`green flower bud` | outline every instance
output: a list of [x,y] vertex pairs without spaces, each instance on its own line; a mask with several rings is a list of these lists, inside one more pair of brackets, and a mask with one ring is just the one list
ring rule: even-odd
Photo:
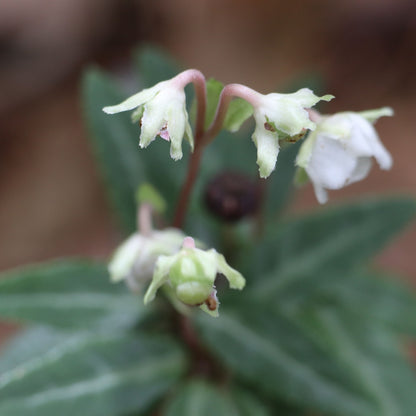
[[245,284],[245,280],[241,274],[227,264],[224,257],[213,249],[206,251],[196,248],[194,240],[190,237],[186,237],[181,250],[176,254],[169,256],[160,256],[157,261],[152,281],[145,295],[144,300],[145,304],[153,300],[158,289],[165,284],[169,285],[178,300],[187,305],[192,306],[199,306],[206,312],[214,316],[218,316],[218,307],[219,303],[216,297],[216,291],[214,285],[217,273],[222,273],[228,280],[231,288],[241,290]]

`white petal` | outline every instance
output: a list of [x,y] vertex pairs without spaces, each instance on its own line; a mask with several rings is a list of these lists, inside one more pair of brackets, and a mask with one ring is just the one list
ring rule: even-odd
[[176,160],[181,159],[183,155],[182,150],[182,141],[185,133],[186,121],[186,116],[184,110],[184,104],[178,100],[174,100],[170,105],[167,111],[167,126],[170,138],[171,143],[170,152],[172,159]]
[[142,105],[152,99],[164,86],[165,81],[155,85],[151,88],[145,89],[138,93],[131,96],[121,103],[117,105],[104,107],[103,111],[108,114],[113,114],[117,113],[131,110]]
[[358,158],[356,166],[349,179],[348,184],[356,182],[361,180],[367,177],[371,168],[372,164],[372,162],[371,158],[365,157],[360,157],[362,158]]
[[339,189],[346,185],[356,167],[357,161],[356,156],[347,151],[341,141],[326,137],[322,134],[318,134],[317,136],[309,163],[305,168],[312,182],[319,184],[324,187],[330,189]]
[[142,122],[140,138],[140,147],[145,148],[154,140],[158,133],[166,123],[165,116],[165,108],[162,106],[155,99],[145,105],[145,109],[142,118]]
[[379,138],[377,133],[372,124],[358,114],[351,113],[349,116],[353,126],[350,139],[349,140],[348,147],[358,156],[374,156],[378,163],[382,169],[390,169],[392,165],[392,159],[390,154],[384,147]]
[[375,123],[380,117],[385,116],[393,116],[394,114],[394,110],[390,107],[382,107],[382,108],[370,110],[360,112],[356,113],[363,117],[368,121],[372,123]]
[[108,266],[110,277],[113,282],[117,282],[126,278],[130,274],[137,257],[139,255],[140,251],[144,244],[144,239],[138,234],[134,234],[126,240],[116,251],[113,256]]
[[256,127],[253,133],[252,138],[257,148],[257,163],[259,167],[260,177],[267,178],[275,168],[276,163],[279,150],[279,141],[277,133],[264,129],[264,122],[261,121],[261,115],[256,116]]
[[319,203],[322,204],[326,203],[328,200],[328,194],[321,184],[313,182],[313,184],[315,195]]

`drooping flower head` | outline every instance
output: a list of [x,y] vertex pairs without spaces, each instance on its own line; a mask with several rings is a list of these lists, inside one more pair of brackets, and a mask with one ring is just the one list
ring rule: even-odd
[[372,124],[380,117],[393,115],[393,109],[385,107],[380,109],[361,112],[343,112],[328,116],[321,116],[316,128],[303,144],[297,157],[296,164],[306,172],[313,184],[316,196],[320,203],[326,203],[328,198],[326,189],[339,189],[347,185],[364,179],[369,173],[372,163],[372,156],[376,159],[381,169],[390,169],[392,165],[392,158],[381,142]]
[[177,160],[182,158],[182,140],[185,135],[193,151],[194,142],[191,127],[189,123],[183,82],[182,81],[181,74],[169,80],[160,82],[154,86],[144,90],[128,98],[120,104],[114,106],[104,107],[102,110],[108,114],[113,114],[135,109],[132,115],[132,119],[135,123],[141,120],[141,131],[139,145],[143,148],[147,147],[158,135],[171,143],[170,150],[170,154],[173,159]]
[[258,94],[258,103],[254,106],[254,110],[253,114],[256,122],[256,126],[252,138],[257,147],[257,164],[259,165],[260,175],[263,178],[268,177],[275,168],[280,146],[278,141],[293,138],[293,142],[301,137],[305,133],[307,129],[313,130],[316,124],[310,120],[309,115],[306,109],[313,106],[322,100],[327,101],[331,100],[334,96],[330,95],[318,97],[309,88],[303,88],[294,93],[286,94],[271,93],[266,95]]
[[194,240],[190,237],[185,237],[182,248],[178,253],[168,256],[159,256],[156,263],[153,279],[145,295],[144,300],[145,304],[153,300],[157,291],[162,285],[166,285],[171,289],[178,300],[183,303],[190,306],[199,306],[206,312],[214,316],[218,316],[218,309],[219,303],[217,298],[214,284],[217,273],[222,273],[227,279],[231,288],[241,290],[245,285],[245,280],[239,272],[228,265],[223,255],[212,249],[207,251],[196,248]]

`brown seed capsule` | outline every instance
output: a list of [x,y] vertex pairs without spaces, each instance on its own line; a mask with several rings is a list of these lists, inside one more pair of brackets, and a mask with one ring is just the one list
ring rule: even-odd
[[233,172],[224,172],[214,177],[208,184],[205,191],[205,203],[210,212],[216,216],[228,222],[234,222],[246,217],[254,214],[258,208],[260,197],[260,190],[258,184],[245,174]]

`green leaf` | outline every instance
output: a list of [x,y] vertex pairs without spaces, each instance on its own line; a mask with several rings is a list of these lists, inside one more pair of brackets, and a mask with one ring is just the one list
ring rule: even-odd
[[202,381],[193,380],[181,389],[173,400],[168,406],[163,416],[210,416],[213,414],[220,416],[239,416],[238,412],[231,400],[223,393],[207,383]]
[[343,279],[337,279],[329,282],[316,293],[312,292],[308,297],[303,296],[296,302],[333,306],[359,320],[365,317],[387,326],[395,332],[401,335],[405,334],[416,337],[416,294],[415,290],[396,277],[388,278],[382,274],[377,274],[366,271],[357,271],[348,275]]
[[166,416],[210,416],[214,414],[218,416],[267,416],[268,414],[263,405],[256,400],[253,396],[242,390],[234,390],[231,392],[226,392],[215,386],[201,380],[191,380],[177,392],[175,396],[168,405],[163,415]]
[[95,69],[91,69],[84,74],[82,87],[84,112],[94,151],[102,174],[104,178],[109,196],[123,229],[127,233],[133,232],[136,227],[136,212],[135,193],[140,182],[145,180],[145,169],[139,149],[138,142],[140,132],[138,126],[131,123],[130,114],[126,112],[115,115],[107,115],[101,110],[105,106],[115,104],[126,98],[118,90],[110,79],[101,72]]
[[232,368],[236,375],[251,383],[254,389],[262,391],[272,397],[282,398],[300,406],[336,415],[377,416],[377,406],[373,399],[354,378],[348,368],[330,357],[323,348],[318,345],[300,328],[282,315],[269,309],[266,305],[252,302],[246,297],[240,301],[239,307],[231,311],[222,310],[220,319],[206,319],[200,313],[195,318],[197,329],[205,344],[227,365]]
[[416,390],[416,375],[402,355],[396,337],[365,314],[359,319],[350,315],[346,315],[344,311],[331,307],[316,307],[307,309],[297,317],[297,321],[326,351],[329,356],[335,357],[346,366],[355,378],[356,382],[360,384],[374,400],[378,404],[377,415],[384,416],[403,416],[412,414],[416,405],[416,398],[414,394]]
[[315,214],[304,216],[286,223],[277,223],[274,228],[275,233],[266,238],[251,251],[250,266],[241,271],[247,276],[256,276],[256,294],[263,299],[275,299],[278,295],[283,297],[286,290],[291,287],[307,292],[312,287],[323,285],[329,279],[341,278],[345,273],[361,264],[378,251],[413,218],[416,212],[416,203],[413,199],[397,198],[361,202],[320,211]]
[[[184,355],[172,341],[166,338],[155,338],[142,335],[138,337],[130,335],[83,332],[65,335],[43,329],[37,329],[25,333],[11,343],[0,359],[0,367],[3,371],[0,376],[0,414],[24,416],[71,415],[75,414],[93,416],[112,415],[110,416],[124,415],[130,411],[141,415],[172,387],[184,371]],[[26,349],[17,361],[14,351]],[[33,344],[35,348],[31,355],[28,346]]]
[[166,53],[159,49],[153,46],[147,45],[137,50],[134,54],[134,62],[143,88],[149,88],[161,81],[170,79],[177,75],[181,70],[179,64]]
[[57,261],[48,263],[31,266],[3,273],[0,278],[0,317],[14,321],[29,322],[36,322],[66,328],[101,326],[119,327],[131,324],[140,316],[144,316],[145,309],[140,300],[126,290],[125,286],[110,283],[106,265],[98,264],[85,261]]
[[235,132],[239,130],[241,126],[253,113],[253,108],[251,104],[244,100],[240,98],[236,98],[231,101],[224,121],[223,127],[231,132]]
[[[223,124],[223,128],[231,132],[235,132],[239,130],[244,121],[245,121],[253,114],[253,108],[248,102],[240,98],[235,98],[230,102],[225,119]],[[211,78],[206,81],[206,92],[207,96],[206,109],[206,115],[204,125],[206,130],[210,126],[214,119],[218,105],[220,96],[225,84]],[[194,102],[192,108],[193,119],[195,118],[196,110],[196,102]]]
[[263,211],[268,224],[271,221],[275,221],[278,216],[290,201],[290,198],[294,188],[294,178],[296,170],[295,164],[295,160],[301,143],[299,142],[281,149],[278,156],[275,170],[265,181],[265,194]]
[[[220,82],[214,79],[215,78],[211,78],[206,81],[206,92],[207,96],[206,105],[206,113],[204,125],[205,129],[209,127],[214,119],[219,100],[220,95],[224,85]],[[196,115],[196,103],[195,101],[193,112],[194,110]]]

